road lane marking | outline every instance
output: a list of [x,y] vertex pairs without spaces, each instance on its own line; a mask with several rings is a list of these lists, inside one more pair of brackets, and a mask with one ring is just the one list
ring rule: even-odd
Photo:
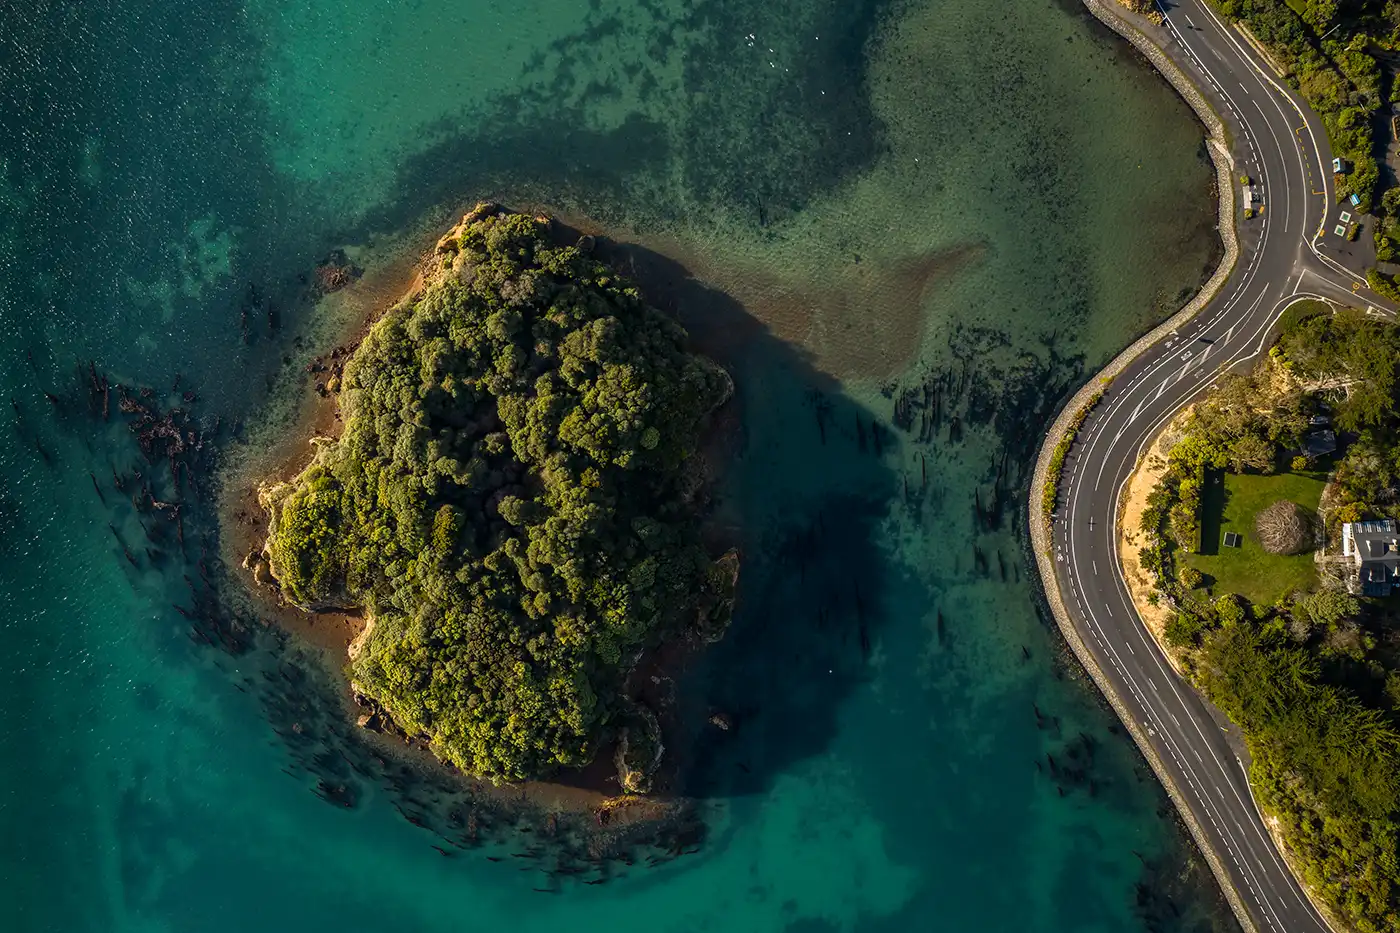
[[[1303,898],[1299,897],[1299,893],[1296,888],[1296,884],[1291,874],[1284,870],[1283,874],[1287,879],[1287,883],[1295,897],[1304,908],[1305,913],[1316,922],[1316,916],[1315,912],[1311,907],[1311,905],[1306,903]],[[1265,847],[1276,866],[1279,864],[1278,856],[1272,844],[1272,840],[1269,840]],[[1317,250],[1314,242],[1312,243],[1308,243],[1308,245],[1311,250],[1319,259],[1323,259],[1326,263],[1326,264],[1335,266],[1336,264],[1329,259],[1320,255]],[[1216,23],[1217,27],[1224,31],[1223,27],[1219,25],[1218,18],[1213,15],[1208,9],[1207,14]],[[1263,905],[1268,912],[1272,914],[1273,910],[1272,904],[1264,900]],[[1285,98],[1294,106],[1295,110],[1299,109],[1296,103],[1290,98]],[[1250,65],[1254,65],[1256,71],[1258,70],[1257,66],[1252,60],[1246,59]],[[1234,43],[1233,37],[1229,37],[1227,33],[1227,38],[1230,38],[1230,41],[1238,47],[1238,43]],[[1310,124],[1308,127],[1310,138],[1312,135],[1312,130]],[[1295,291],[1301,283],[1301,275],[1298,283],[1294,288]],[[1258,835],[1259,831],[1258,826],[1253,826],[1253,828]],[[1160,668],[1160,659],[1153,658],[1157,661]],[[1318,159],[1322,158],[1320,152],[1318,152]],[[1278,893],[1274,890],[1273,890],[1271,885],[1271,893]],[[1229,840],[1226,836],[1226,844],[1229,845]],[[1277,109],[1278,104],[1275,100],[1274,104]],[[1116,513],[1113,518],[1116,522]],[[1255,806],[1257,811],[1257,800]],[[1247,871],[1247,866],[1243,866]],[[1287,226],[1287,222],[1285,222],[1285,227]],[[1197,758],[1199,759],[1199,754],[1197,754]],[[1208,381],[1205,385],[1209,385]],[[1176,31],[1173,27],[1173,31],[1176,32]],[[1287,216],[1284,220],[1287,221]],[[1324,215],[1324,222],[1325,220],[1325,213]],[[1188,780],[1190,779],[1188,773]],[[1262,245],[1261,247],[1261,253],[1262,251]],[[1180,38],[1179,33],[1178,36]],[[1262,341],[1261,346],[1262,348]]]
[[[1225,304],[1225,310],[1229,310],[1243,299],[1256,273],[1251,271],[1240,286],[1231,294]],[[1126,401],[1131,392],[1125,391],[1117,396],[1100,417],[1100,423],[1108,423],[1114,414]],[[1156,360],[1134,380],[1134,384],[1171,362],[1173,358],[1169,353]],[[1101,432],[1090,438],[1086,437],[1084,441],[1086,452],[1091,451],[1096,441],[1103,436]],[[1094,489],[1097,491],[1101,482],[1103,470],[1107,459],[1100,461],[1100,466],[1096,476]],[[1261,292],[1259,297],[1245,314],[1245,318],[1254,313],[1254,309],[1265,295]],[[1182,374],[1176,374],[1176,379],[1168,376],[1168,382],[1175,382]]]
[[[1253,892],[1255,888],[1253,872],[1254,863],[1242,860],[1235,853],[1235,840],[1221,828],[1220,822],[1215,819],[1213,814],[1207,809],[1205,815],[1216,828],[1224,845],[1238,861],[1238,870],[1244,873],[1243,881]],[[1195,785],[1195,778],[1191,771],[1184,766],[1168,735],[1163,741],[1163,746],[1177,763],[1179,769],[1189,784]],[[1132,678],[1128,675],[1119,662],[1115,661],[1114,665],[1119,671],[1120,675],[1131,692],[1137,696],[1144,709],[1148,710],[1151,715],[1153,707],[1144,699],[1134,685]],[[1272,308],[1270,313],[1260,326],[1254,333],[1256,334],[1265,329],[1271,324],[1288,299],[1283,299]],[[1184,399],[1191,394],[1207,388],[1215,381],[1219,374],[1216,374],[1205,379],[1199,384],[1187,388],[1180,398]],[[1243,319],[1247,320],[1255,314],[1257,308],[1268,293],[1262,291],[1244,314]],[[1098,628],[1096,614],[1091,607],[1088,614],[1091,626],[1090,630],[1102,647],[1103,643],[1096,628]],[[1232,305],[1238,303],[1248,289],[1247,284],[1232,296],[1228,304]],[[1278,866],[1278,856],[1272,845],[1272,841],[1263,844],[1269,853],[1269,858]],[[1251,355],[1247,347],[1234,359],[1227,361],[1226,367]],[[1192,744],[1191,749],[1193,757],[1204,767],[1206,762],[1201,756],[1199,751]],[[1261,899],[1260,904],[1268,914],[1274,914],[1273,903]],[[1076,494],[1074,501],[1071,504],[1070,510],[1072,514],[1077,511],[1080,501]],[[1173,406],[1166,416],[1161,420],[1166,420],[1175,414],[1179,406]],[[1149,648],[1149,653],[1153,654],[1153,661],[1161,668],[1161,660],[1157,657],[1156,653]],[[1074,572],[1074,566],[1071,561],[1070,568],[1070,577],[1072,582],[1077,582]],[[1174,696],[1181,702],[1180,694],[1173,681],[1172,687]],[[1262,841],[1263,837],[1258,826],[1252,826],[1256,834]],[[1107,423],[1111,418],[1112,412],[1104,415],[1104,422]],[[1095,443],[1088,444],[1087,450],[1091,453]],[[1122,583],[1118,579],[1117,583],[1120,588],[1119,598],[1122,599],[1121,589]],[[1211,755],[1218,763],[1219,759],[1211,748]],[[1127,399],[1119,399],[1115,405],[1122,405]],[[1158,368],[1166,361],[1163,360],[1151,368]],[[1162,422],[1160,421],[1151,430],[1155,432]],[[1072,527],[1070,533],[1072,542],[1075,533]],[[1125,642],[1132,650],[1131,639]],[[1309,908],[1306,908],[1310,916],[1314,916]],[[1100,481],[1102,474],[1102,464],[1099,473]],[[1269,918],[1267,915],[1262,918],[1267,922]],[[1116,514],[1112,518],[1116,526]],[[1199,735],[1200,733],[1199,726],[1195,726]],[[1205,798],[1201,798],[1201,802],[1205,805]],[[1265,860],[1259,864],[1269,864]],[[1105,457],[1103,463],[1107,463],[1107,457]],[[1142,632],[1134,632],[1140,636]],[[1110,647],[1107,652],[1113,652]],[[1080,602],[1076,597],[1076,603]],[[1120,437],[1122,432],[1118,432]]]

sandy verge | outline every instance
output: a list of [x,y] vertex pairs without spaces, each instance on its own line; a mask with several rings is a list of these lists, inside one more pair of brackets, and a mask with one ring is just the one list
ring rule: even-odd
[[[1147,598],[1156,591],[1152,579],[1139,560],[1138,551],[1146,545],[1146,535],[1139,527],[1148,497],[1166,471],[1168,453],[1184,434],[1184,424],[1196,405],[1192,405],[1179,413],[1153,440],[1125,486],[1119,505],[1118,528],[1118,548],[1123,575],[1139,617],[1177,673],[1189,682],[1182,660],[1182,652],[1167,645],[1163,638],[1165,625],[1173,613],[1165,604],[1153,605]],[[1294,855],[1283,837],[1279,819],[1261,810],[1261,819],[1292,875],[1301,881],[1304,876]],[[1314,907],[1334,930],[1349,930],[1307,885],[1300,883]],[[1327,490],[1334,489],[1334,484],[1329,483]]]
[[1163,639],[1165,627],[1172,616],[1172,610],[1165,602],[1151,600],[1157,591],[1153,577],[1143,566],[1139,553],[1148,543],[1148,535],[1140,529],[1142,516],[1148,505],[1148,498],[1167,470],[1169,452],[1180,438],[1187,418],[1196,406],[1192,405],[1180,412],[1153,440],[1144,453],[1126,484],[1118,507],[1117,544],[1122,573],[1138,615],[1178,674],[1185,676],[1185,670],[1178,652],[1166,645]]
[[[320,300],[311,316],[316,317],[326,302],[336,305],[332,312],[345,322],[337,334],[299,335],[296,371],[287,373],[278,388],[278,394],[295,392],[294,415],[289,426],[269,426],[244,442],[237,466],[225,477],[218,508],[222,553],[226,567],[239,568],[248,554],[260,551],[267,534],[267,516],[258,501],[259,485],[293,480],[310,462],[315,452],[309,441],[310,437],[337,437],[341,430],[337,397],[312,391],[318,375],[300,368],[308,360],[324,361],[335,348],[354,348],[386,309],[414,294],[422,285],[419,254],[407,254],[366,271],[361,279],[341,291]],[[364,626],[360,612],[304,612],[281,601],[272,590],[252,585],[250,576],[239,572],[234,574],[260,609],[275,624],[321,654],[333,671],[345,665],[348,648]]]

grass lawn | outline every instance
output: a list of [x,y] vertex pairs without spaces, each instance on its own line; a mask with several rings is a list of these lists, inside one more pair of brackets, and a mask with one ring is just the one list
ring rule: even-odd
[[[1202,499],[1202,553],[1187,556],[1187,564],[1201,571],[1214,596],[1235,592],[1255,603],[1268,604],[1287,592],[1310,589],[1316,582],[1316,572],[1311,552],[1292,556],[1273,555],[1261,548],[1255,530],[1255,515],[1280,499],[1287,499],[1309,509],[1316,509],[1326,482],[1326,471],[1305,473],[1285,472],[1269,476],[1224,474],[1213,474],[1207,483]],[[1231,531],[1239,534],[1244,538],[1239,548],[1224,547],[1223,534]]]

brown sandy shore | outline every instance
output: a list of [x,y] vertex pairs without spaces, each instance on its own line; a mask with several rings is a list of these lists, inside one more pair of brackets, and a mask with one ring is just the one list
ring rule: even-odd
[[[441,230],[435,224],[366,251],[344,250],[364,274],[347,287],[319,299],[303,331],[289,340],[287,363],[265,409],[249,427],[245,442],[231,450],[221,476],[217,510],[223,563],[230,568],[245,567],[245,557],[262,551],[268,519],[257,498],[260,486],[294,479],[313,459],[312,437],[338,437],[341,427],[336,395],[317,391],[330,373],[311,371],[314,364],[329,366],[344,361],[385,311],[415,296],[423,288],[425,268]],[[474,794],[543,812],[596,812],[606,808],[609,827],[664,821],[676,815],[683,802],[660,793],[645,797],[621,797],[609,755],[600,752],[592,766],[563,776],[562,782],[532,782],[499,786],[464,775],[437,759],[423,743],[359,728],[355,733],[379,755],[460,785]],[[340,712],[348,723],[355,724],[364,710],[356,706],[345,669],[352,644],[366,623],[360,612],[305,612],[282,601],[274,588],[255,584],[251,573],[234,569],[232,598],[249,606],[257,617],[287,633],[337,683]]]
[[1138,615],[1176,671],[1184,676],[1184,669],[1178,652],[1168,647],[1163,640],[1164,629],[1172,614],[1170,607],[1160,601],[1155,604],[1150,598],[1155,591],[1154,581],[1142,565],[1138,552],[1148,544],[1140,528],[1142,515],[1146,511],[1148,498],[1166,472],[1168,453],[1180,438],[1183,425],[1195,406],[1191,405],[1181,411],[1148,446],[1126,484],[1118,507],[1117,544],[1123,575]]

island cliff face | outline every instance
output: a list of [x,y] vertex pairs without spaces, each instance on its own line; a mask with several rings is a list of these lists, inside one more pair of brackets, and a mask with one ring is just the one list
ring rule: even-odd
[[730,397],[733,383],[721,368],[686,349],[686,332],[645,303],[634,287],[578,246],[552,245],[546,221],[481,205],[439,242],[423,289],[379,320],[347,363],[339,387],[343,434],[319,443],[313,461],[296,479],[261,491],[270,518],[266,564],[285,599],[306,610],[360,607],[369,621],[350,656],[352,686],[409,735],[425,737],[439,756],[473,775],[500,781],[528,780],[589,763],[603,744],[615,740],[624,790],[643,791],[662,751],[655,716],[625,696],[626,678],[644,650],[672,637],[716,638],[728,623],[737,571],[736,554],[712,560],[699,543],[694,456],[707,415]]

